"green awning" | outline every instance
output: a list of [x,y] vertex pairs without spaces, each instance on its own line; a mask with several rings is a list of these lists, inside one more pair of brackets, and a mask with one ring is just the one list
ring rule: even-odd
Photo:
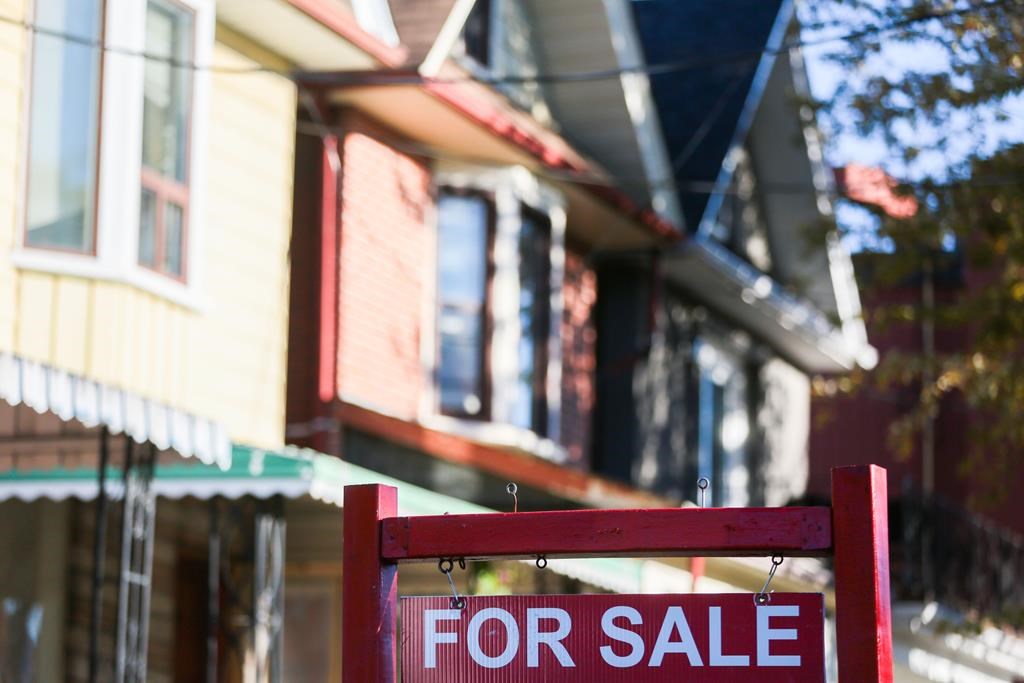
[[[307,496],[331,505],[342,507],[344,487],[348,485],[378,483],[398,488],[399,514],[404,516],[421,515],[487,513],[496,511],[402,481],[312,450],[288,447],[271,451],[235,444],[232,448],[231,466],[226,469],[189,459],[159,464],[154,472],[153,489],[159,497],[177,499],[188,497],[206,499],[217,496],[233,499],[245,496],[302,498]],[[627,593],[645,592],[655,584],[661,589],[689,590],[689,573],[653,561],[616,558],[551,559],[548,568],[556,572],[614,592]],[[0,501],[14,498],[27,501],[35,500],[94,499],[99,491],[96,467],[67,468],[58,467],[47,469],[0,471]],[[107,490],[109,496],[119,498],[122,492],[122,471],[116,467],[108,467]]]

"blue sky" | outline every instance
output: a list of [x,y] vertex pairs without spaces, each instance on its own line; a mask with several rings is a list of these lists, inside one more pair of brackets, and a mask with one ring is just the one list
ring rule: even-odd
[[[896,78],[907,70],[936,71],[949,68],[944,50],[932,45],[893,42],[859,72],[850,74],[824,58],[842,43],[807,46],[804,50],[812,92],[817,99],[828,99],[841,81],[859,78],[863,74],[887,73]],[[936,153],[924,153],[911,166],[890,154],[881,139],[847,134],[828,140],[827,159],[834,166],[857,163],[882,167],[901,179],[918,180],[924,177],[943,177],[950,157],[944,157]],[[954,160],[978,147],[989,153],[1008,142],[1021,142],[1024,138],[1024,98],[1017,97],[1003,103],[1001,109],[1009,118],[1004,122],[998,122],[993,112],[988,113],[984,127],[979,129],[969,124],[966,117],[960,117],[957,125],[964,129],[959,148],[951,149],[951,156]],[[866,212],[856,207],[841,204],[837,209],[837,220],[848,230],[847,243],[852,250],[890,250],[892,244],[874,237],[874,221]],[[935,135],[925,125],[915,130],[908,127],[900,132],[906,139],[924,143]],[[804,40],[821,39],[820,35],[804,36]]]

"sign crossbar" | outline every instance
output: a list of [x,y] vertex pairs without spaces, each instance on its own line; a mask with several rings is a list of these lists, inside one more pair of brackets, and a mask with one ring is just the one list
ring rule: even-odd
[[826,556],[832,554],[831,509],[827,507],[796,507],[788,508],[703,508],[569,511],[426,516],[389,518],[382,521],[382,558],[389,561],[436,561],[438,557],[497,558],[525,558],[538,555],[549,557],[627,556],[632,557],[700,555],[757,556],[780,554],[791,556]]
[[831,507],[598,510],[397,517],[397,489],[382,485],[349,486],[345,490],[343,605],[343,682],[348,683],[396,683],[397,564],[401,562],[434,561],[444,557],[483,558],[642,556],[834,556],[839,683],[893,683],[889,575],[886,470],[871,465],[833,469]]

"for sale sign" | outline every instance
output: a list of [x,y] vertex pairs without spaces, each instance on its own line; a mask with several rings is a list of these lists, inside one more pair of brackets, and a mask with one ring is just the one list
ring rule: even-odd
[[545,681],[551,683],[574,681],[647,683],[688,681],[692,683],[822,683],[824,679],[824,597],[819,594],[772,594],[770,603],[756,606],[751,594],[687,595],[587,595],[468,597],[465,610],[453,609],[450,597],[404,598],[402,602],[402,679],[408,683]]

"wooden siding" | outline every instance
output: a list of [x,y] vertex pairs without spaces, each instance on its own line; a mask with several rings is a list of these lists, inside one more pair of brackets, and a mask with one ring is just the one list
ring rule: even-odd
[[[8,349],[13,347],[16,284],[13,271],[5,265],[6,257],[15,241],[15,225],[18,219],[20,188],[19,184],[21,144],[24,134],[22,116],[27,47],[27,32],[21,27],[12,24],[0,23],[0,220],[0,349]],[[0,0],[0,15],[20,20],[26,16],[29,0]]]
[[[201,245],[198,307],[188,308],[124,283],[16,269],[10,261],[22,228],[19,217],[23,157],[26,40],[22,29],[0,25],[0,220],[0,349],[71,371],[223,423],[234,440],[270,448],[283,442],[288,270],[296,96],[292,83],[272,74],[215,73],[211,79],[206,131],[207,141],[205,202],[191,229]],[[211,61],[226,67],[250,67],[258,63],[219,39]],[[21,17],[24,0],[0,0],[0,14]]]

